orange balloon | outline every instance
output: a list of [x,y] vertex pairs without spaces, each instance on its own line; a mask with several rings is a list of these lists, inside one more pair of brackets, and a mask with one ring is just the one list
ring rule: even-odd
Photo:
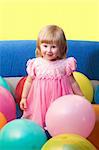
[[96,123],[94,128],[92,132],[88,138],[89,141],[94,144],[97,148],[98,150],[99,148],[99,104],[92,104],[95,111],[96,117]]
[[3,114],[3,113],[0,112],[0,129],[7,123],[7,119],[6,118]]

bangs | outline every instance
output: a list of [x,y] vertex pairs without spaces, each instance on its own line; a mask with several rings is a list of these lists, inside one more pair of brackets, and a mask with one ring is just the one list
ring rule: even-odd
[[59,41],[54,39],[43,39],[39,42],[41,43],[54,44],[59,45]]
[[49,32],[42,32],[44,33],[40,34],[39,39],[40,43],[44,43],[53,44],[58,44],[58,46],[60,42],[60,38],[58,34],[59,33]]

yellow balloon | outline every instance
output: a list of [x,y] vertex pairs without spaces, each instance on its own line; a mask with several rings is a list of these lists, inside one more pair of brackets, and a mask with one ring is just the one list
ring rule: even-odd
[[77,71],[73,72],[73,75],[79,86],[82,92],[86,99],[88,99],[91,103],[93,100],[93,87],[91,81],[83,74],[79,72],[75,72]]
[[96,150],[95,146],[92,144],[86,139],[78,135],[72,134],[63,134],[56,136],[47,141],[43,146],[41,150],[68,150],[66,149],[71,150]]

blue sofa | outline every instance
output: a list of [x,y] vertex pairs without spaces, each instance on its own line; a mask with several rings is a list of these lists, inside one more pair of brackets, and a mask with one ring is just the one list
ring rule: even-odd
[[[11,40],[9,41],[0,41],[0,75],[3,77],[18,77],[25,76],[26,74],[26,69],[25,71],[26,65],[26,63],[29,58],[35,57],[36,40]],[[67,57],[72,56],[76,58],[77,60],[77,71],[78,71],[84,74],[91,80],[99,80],[99,42],[87,41],[78,41],[68,40],[68,50]]]

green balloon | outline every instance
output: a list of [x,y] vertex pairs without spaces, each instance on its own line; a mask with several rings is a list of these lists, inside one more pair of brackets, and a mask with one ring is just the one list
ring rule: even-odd
[[63,135],[59,135],[52,138],[46,142],[43,146],[41,150],[96,150],[95,146],[92,144],[86,139],[78,135],[72,134],[61,134]]
[[44,130],[37,124],[31,121],[32,120],[24,119],[18,119],[14,120],[8,123],[1,129],[0,134],[0,150],[41,150],[41,148],[45,143],[47,141],[47,137]]
[[8,90],[10,92],[11,92],[11,88],[10,87],[4,78],[0,76],[0,86],[2,86]]

